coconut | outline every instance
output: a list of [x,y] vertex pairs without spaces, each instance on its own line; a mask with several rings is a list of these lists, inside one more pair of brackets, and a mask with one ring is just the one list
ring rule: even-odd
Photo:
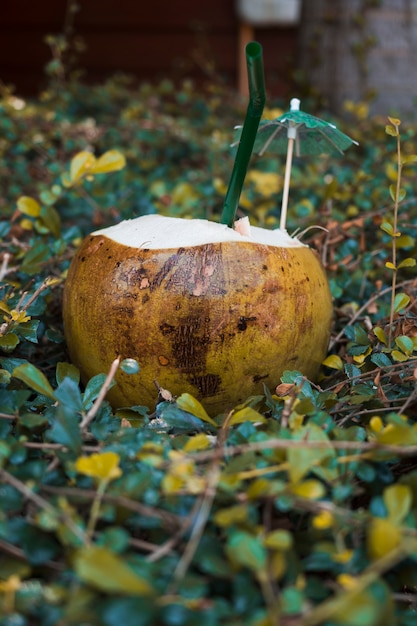
[[136,359],[141,367],[137,374],[128,374],[120,370],[108,397],[114,408],[141,404],[153,408],[158,398],[158,386],[167,389],[175,396],[185,392],[193,394],[212,415],[231,409],[254,394],[263,394],[264,384],[273,390],[285,370],[298,370],[311,379],[315,378],[327,351],[332,317],[331,295],[323,268],[315,251],[281,230],[270,230],[244,225],[236,230],[219,223],[151,215],[128,220],[93,233],[83,241],[71,264],[64,290],[63,312],[65,331],[70,357],[79,370],[84,381],[97,374],[107,372],[115,357]]

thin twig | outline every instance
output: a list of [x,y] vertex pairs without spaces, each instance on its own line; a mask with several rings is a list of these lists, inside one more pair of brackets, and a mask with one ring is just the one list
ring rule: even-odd
[[[1,551],[21,560],[27,561],[27,554],[20,548],[10,543],[0,539],[0,553]],[[59,563],[54,561],[49,560],[42,563],[42,567],[48,567],[56,571],[63,571],[65,568],[64,564]]]
[[89,425],[96,415],[100,407],[103,402],[108,391],[114,379],[116,373],[120,364],[121,358],[117,357],[112,363],[110,369],[97,397],[95,401],[90,409],[82,420],[80,425],[81,431],[86,431]]
[[45,499],[34,492],[21,481],[4,469],[0,468],[0,477],[6,482],[12,486],[26,498],[40,508],[46,511],[55,517],[62,520],[65,525],[80,539],[84,542],[86,538],[85,534],[73,521],[65,512],[56,509]]
[[220,465],[220,461],[227,436],[228,428],[228,424],[233,412],[230,412],[227,417],[219,433],[216,445],[209,469],[208,468],[206,487],[198,502],[198,511],[193,519],[194,523],[189,542],[186,546],[183,554],[174,572],[173,579],[167,592],[169,594],[174,594],[185,575],[191,563],[203,535],[206,524],[209,517],[216,493],[217,486],[221,476]]
[[363,572],[363,573],[355,578],[355,584],[353,588],[342,590],[334,596],[309,611],[309,613],[301,618],[299,622],[299,626],[317,626],[330,619],[341,606],[341,600],[345,601],[342,606],[350,600],[354,604],[356,598],[364,589],[368,587],[383,574],[390,570],[403,560],[409,556],[410,551],[405,545],[400,545],[379,559],[371,563]]
[[[339,333],[330,343],[329,350],[333,348],[335,344],[337,344],[343,336],[346,326],[350,326],[366,311],[370,304],[371,304],[386,294],[392,292],[392,286],[391,286],[384,289],[373,296],[361,307],[357,310],[350,320],[347,322],[345,326]],[[406,286],[415,282],[415,279],[409,279],[397,285],[397,288],[401,288]]]
[[10,253],[5,252],[3,256],[2,265],[1,263],[0,272],[0,282],[3,281],[6,275],[12,271],[8,268],[8,264],[11,257]]
[[[400,456],[413,456],[417,454],[417,445],[409,445],[405,446],[397,445],[387,445],[376,442],[331,441],[275,439],[227,447],[223,449],[223,456],[235,456],[249,452],[260,452],[273,449],[281,449],[285,450],[297,448],[307,448],[311,449],[332,448],[336,450],[356,450],[357,452],[372,451],[378,451]],[[218,455],[217,450],[190,453],[190,457],[196,462],[204,462],[209,460]]]
[[[121,507],[146,517],[152,517],[157,518],[164,522],[171,527],[177,528],[182,526],[184,522],[184,518],[168,511],[158,509],[148,506],[124,496],[115,496],[111,494],[105,493],[102,499],[103,502]],[[92,490],[68,487],[57,487],[49,485],[41,485],[41,490],[47,493],[64,496],[68,498],[75,498],[90,501],[95,497],[96,492]]]

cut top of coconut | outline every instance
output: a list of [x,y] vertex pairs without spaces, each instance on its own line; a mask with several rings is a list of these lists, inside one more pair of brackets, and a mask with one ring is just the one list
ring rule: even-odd
[[154,214],[123,221],[113,226],[95,231],[91,235],[102,235],[126,246],[140,248],[153,249],[191,247],[214,243],[233,242],[231,241],[253,243],[279,247],[307,247],[296,238],[291,237],[285,230],[277,229],[271,230],[252,226],[245,230],[246,234],[242,234],[226,225],[201,219],[188,219],[169,217]]

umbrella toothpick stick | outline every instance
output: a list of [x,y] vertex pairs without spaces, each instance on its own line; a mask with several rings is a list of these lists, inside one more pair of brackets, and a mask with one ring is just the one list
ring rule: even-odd
[[295,127],[290,127],[288,130],[288,144],[286,161],[284,181],[282,204],[281,210],[280,223],[280,229],[286,230],[286,221],[288,204],[289,192],[291,173],[294,145],[296,138],[296,134],[297,132]]

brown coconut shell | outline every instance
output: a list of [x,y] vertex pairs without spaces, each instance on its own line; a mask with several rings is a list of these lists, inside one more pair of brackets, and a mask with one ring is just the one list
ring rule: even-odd
[[298,370],[314,380],[327,351],[332,317],[332,302],[324,270],[315,252],[306,246],[279,247],[244,241],[230,241],[185,247],[154,249],[124,245],[98,232],[85,239],[72,262],[65,285],[63,312],[66,338],[71,359],[80,370],[84,381],[99,373],[106,373],[115,357],[136,359],[140,365],[140,372],[131,376],[120,370],[116,377],[117,384],[108,394],[113,407],[140,405],[154,407],[158,397],[157,384],[174,394],[191,393],[213,414],[230,409],[254,394],[262,394],[264,383],[273,390],[285,370]]

